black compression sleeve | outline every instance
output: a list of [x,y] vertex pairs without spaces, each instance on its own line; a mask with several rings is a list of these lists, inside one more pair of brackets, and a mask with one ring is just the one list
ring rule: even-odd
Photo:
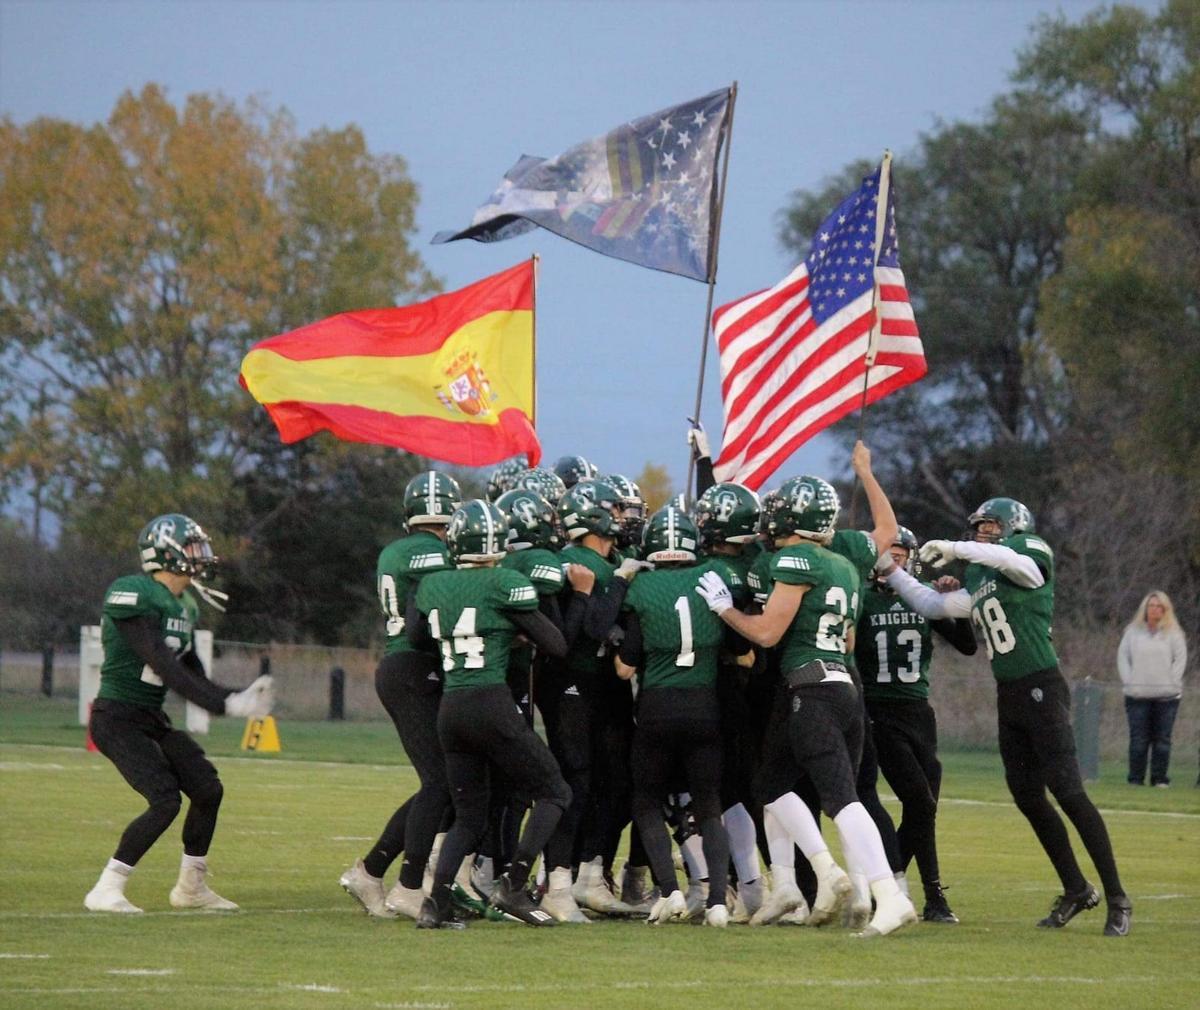
[[947,618],[931,621],[931,627],[942,637],[957,650],[964,655],[973,655],[977,650],[977,642],[971,622],[968,618]]
[[574,645],[582,631],[585,617],[591,598],[589,594],[577,591],[571,591],[565,615],[563,617],[563,632],[568,648]]
[[557,628],[563,633],[565,639],[566,633],[564,620],[557,594],[548,594],[539,597],[539,611]]
[[185,664],[167,645],[162,636],[157,620],[148,614],[114,621],[117,631],[133,651],[162,681],[165,686],[192,702],[216,714],[224,714],[225,700],[234,690],[210,681],[204,676],[203,667],[198,658],[190,654]]
[[567,654],[567,644],[561,631],[540,611],[514,611],[504,610],[503,612],[542,653],[560,659]]
[[636,613],[628,613],[624,625],[624,634],[619,651],[619,659],[628,666],[637,668],[642,664],[644,657],[644,649],[642,631],[639,618]]
[[697,498],[716,483],[711,456],[695,456],[696,482],[696,492]]
[[416,592],[414,588],[407,594],[405,612],[405,635],[409,644],[416,648],[423,648],[431,642],[432,638],[427,617],[417,608],[415,600]]
[[587,610],[583,631],[587,637],[597,642],[605,642],[610,631],[617,622],[629,583],[622,577],[613,577],[603,593],[598,596],[593,592],[590,605]]

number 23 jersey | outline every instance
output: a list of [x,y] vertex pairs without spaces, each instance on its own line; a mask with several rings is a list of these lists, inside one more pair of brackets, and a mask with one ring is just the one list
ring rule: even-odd
[[859,576],[853,564],[840,554],[813,544],[799,544],[782,548],[773,555],[770,573],[772,583],[809,586],[797,612],[777,646],[781,656],[781,669],[785,671],[797,668],[814,660],[845,662],[847,632],[856,622],[859,609]]

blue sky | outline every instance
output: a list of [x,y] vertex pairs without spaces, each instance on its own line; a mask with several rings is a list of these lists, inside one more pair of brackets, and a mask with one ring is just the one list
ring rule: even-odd
[[[241,0],[236,2],[0,0],[0,113],[22,122],[44,115],[84,122],[104,120],[121,92],[159,81],[176,101],[195,91],[219,92],[240,101],[252,95],[291,110],[301,131],[358,123],[374,151],[402,155],[420,189],[418,249],[434,273],[451,289],[540,253],[538,427],[547,458],[578,451],[607,471],[636,475],[647,461],[665,464],[680,488],[686,469],[685,420],[694,404],[707,290],[702,284],[601,257],[543,231],[503,243],[428,245],[436,230],[461,227],[521,153],[548,156],[632,118],[739,81],[715,305],[772,284],[794,266],[777,242],[778,212],[794,189],[815,187],[853,158],[877,156],[888,146],[900,161],[938,120],[976,119],[1002,90],[1035,18],[1060,11],[1075,19],[1097,4],[1030,0],[896,0],[892,2],[532,2]],[[807,471],[838,476],[849,468],[828,439],[818,437],[796,453],[777,476]],[[717,446],[721,425],[718,372],[710,350],[702,414]]]

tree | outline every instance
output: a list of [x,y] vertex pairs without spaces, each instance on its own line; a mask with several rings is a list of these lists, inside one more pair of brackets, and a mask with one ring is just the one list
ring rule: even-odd
[[666,466],[647,462],[639,475],[635,479],[642,493],[643,499],[646,503],[647,515],[651,514],[669,501],[674,495],[673,487]]

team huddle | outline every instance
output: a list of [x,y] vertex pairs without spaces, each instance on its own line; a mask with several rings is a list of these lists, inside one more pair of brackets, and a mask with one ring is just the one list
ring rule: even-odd
[[[549,469],[509,460],[492,474],[485,499],[463,500],[454,478],[434,470],[416,476],[403,491],[407,533],[382,550],[375,575],[388,638],[374,683],[421,784],[339,882],[374,917],[415,919],[418,928],[462,928],[473,915],[547,926],[613,916],[668,922],[841,925],[867,936],[884,936],[917,922],[956,924],[942,885],[935,836],[941,773],[928,673],[935,640],[970,655],[980,629],[997,682],[1000,747],[1010,790],[1060,876],[1063,891],[1039,926],[1056,928],[1100,902],[1100,892],[1083,876],[1049,790],[1079,833],[1101,879],[1107,904],[1105,935],[1127,935],[1131,915],[1103,820],[1083,788],[1074,752],[1067,690],[1050,640],[1055,560],[1026,507],[1009,498],[990,499],[969,517],[972,540],[919,542],[897,519],[860,442],[851,459],[871,512],[871,530],[838,530],[838,492],[819,476],[794,477],[761,497],[739,484],[714,481],[702,430],[692,431],[700,488],[694,504],[670,503],[649,516],[637,484],[571,455]],[[180,881],[170,898],[176,907],[237,908],[207,888],[205,863],[222,787],[201,749],[161,713],[167,686],[216,713],[255,714],[270,710],[270,678],[237,692],[208,682],[190,647],[196,609],[186,588],[219,605],[206,581],[216,565],[206,534],[185,516],[154,519],[139,538],[144,573],[114,582],[104,602],[102,689],[92,718],[95,742],[150,805],[129,827],[85,904],[94,911],[140,911],[123,894],[132,869],[189,798]],[[902,804],[896,825],[876,792],[881,772]],[[836,862],[820,830],[823,814],[838,832],[844,866]],[[961,578],[923,579],[923,568],[966,562]],[[924,896],[920,914],[909,893],[908,872],[914,861]],[[672,838],[688,881],[679,887]],[[616,858],[628,830],[628,856]]]

